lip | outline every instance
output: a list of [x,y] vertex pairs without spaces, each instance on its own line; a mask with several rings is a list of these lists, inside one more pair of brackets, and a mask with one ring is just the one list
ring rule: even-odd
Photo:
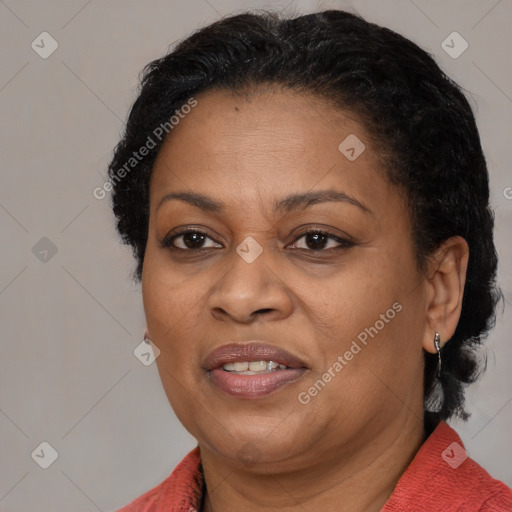
[[[203,367],[208,373],[211,383],[219,389],[228,394],[237,398],[250,399],[262,398],[296,381],[305,374],[308,368],[304,362],[283,349],[262,342],[252,341],[254,342],[234,343],[224,345],[212,351],[204,362]],[[225,364],[240,361],[259,361],[261,360],[271,360],[279,364],[286,365],[287,369],[279,369],[271,372],[258,375],[242,375],[225,371],[222,367]]]

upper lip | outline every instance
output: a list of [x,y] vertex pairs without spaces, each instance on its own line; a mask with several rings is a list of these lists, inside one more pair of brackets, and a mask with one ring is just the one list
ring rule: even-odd
[[281,348],[265,343],[254,341],[249,342],[226,344],[215,349],[210,353],[202,365],[204,369],[209,370],[220,368],[225,364],[237,362],[248,362],[264,360],[270,360],[279,364],[285,365],[291,368],[307,368],[306,364],[302,361],[285,350]]

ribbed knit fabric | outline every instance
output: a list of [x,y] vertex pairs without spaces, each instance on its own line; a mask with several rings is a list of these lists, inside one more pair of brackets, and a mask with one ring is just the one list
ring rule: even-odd
[[116,512],[199,512],[202,498],[204,479],[201,469],[201,464],[199,447],[196,448],[187,454],[170,475],[163,482],[141,496],[125,507]]
[[467,456],[462,441],[456,432],[446,422],[441,422],[424,443],[407,469],[398,482],[393,493],[380,512],[512,512],[512,490],[501,482],[492,478],[488,472]]
[[[512,512],[512,491],[503,483],[494,479],[480,466],[467,456],[462,441],[455,431],[442,421],[424,443],[407,469],[398,482],[393,493],[380,512]],[[198,446],[184,458],[167,479],[117,512],[196,512],[200,510],[204,489],[204,480]]]

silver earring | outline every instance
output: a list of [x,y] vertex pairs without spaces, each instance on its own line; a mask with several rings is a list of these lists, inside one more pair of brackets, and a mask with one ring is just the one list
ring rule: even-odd
[[144,335],[143,341],[149,344],[151,343],[151,340],[149,339],[149,335],[147,331],[148,330],[145,330]]
[[436,331],[434,339],[434,344],[437,352],[438,358],[438,378],[442,377],[441,376],[441,370],[442,362],[441,357],[440,336]]

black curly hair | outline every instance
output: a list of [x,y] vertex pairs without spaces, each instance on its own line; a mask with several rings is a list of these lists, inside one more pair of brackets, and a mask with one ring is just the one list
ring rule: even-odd
[[[287,18],[272,12],[258,11],[227,17],[199,30],[181,42],[165,56],[147,65],[141,80],[140,93],[130,112],[124,136],[117,146],[109,170],[113,209],[122,241],[132,247],[137,263],[134,279],[141,281],[148,230],[149,208],[149,183],[153,164],[165,137],[154,135],[172,130],[170,120],[193,96],[203,91],[218,89],[234,92],[250,92],[270,84],[313,94],[338,108],[353,112],[362,119],[382,160],[386,178],[404,192],[410,209],[418,266],[423,271],[429,255],[447,239],[458,234],[469,244],[469,261],[460,320],[452,338],[442,349],[442,376],[436,378],[437,356],[425,352],[424,390],[425,394],[425,429],[430,433],[438,422],[456,415],[466,420],[468,415],[464,408],[464,387],[477,379],[482,365],[476,350],[494,324],[496,306],[502,294],[496,284],[497,256],[493,241],[494,216],[489,206],[488,173],[473,113],[461,89],[440,69],[431,56],[403,36],[349,13],[337,10]],[[143,146],[150,149],[143,158],[137,153]]]

